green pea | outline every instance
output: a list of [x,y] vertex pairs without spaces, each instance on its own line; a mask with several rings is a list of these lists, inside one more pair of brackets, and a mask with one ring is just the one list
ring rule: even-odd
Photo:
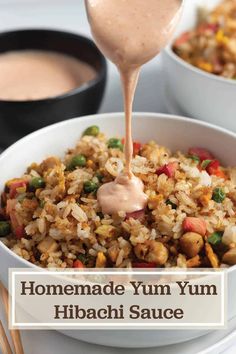
[[11,230],[10,223],[6,221],[0,221],[0,237],[3,237],[8,235],[9,233],[10,235]]
[[100,173],[98,173],[94,176],[99,180],[97,181],[102,182],[104,176]]
[[96,192],[99,186],[98,185],[98,184],[92,181],[86,181],[84,184],[84,191],[85,193],[89,193]]
[[215,202],[220,203],[222,203],[225,199],[226,196],[225,193],[222,188],[215,188],[213,192],[213,194],[212,198]]
[[198,164],[200,161],[199,157],[195,155],[190,156],[188,157],[190,158],[195,162]]
[[177,209],[177,205],[170,200],[169,199],[166,201],[166,205],[170,205],[172,208],[173,209]]
[[202,169],[206,169],[208,165],[213,161],[211,160],[206,160],[202,161],[201,165]]
[[112,148],[121,149],[119,150],[123,151],[123,145],[120,139],[115,138],[111,138],[110,140],[109,138],[108,144],[108,148]]
[[98,126],[94,125],[89,127],[84,131],[83,136],[85,135],[92,136],[97,136],[99,134],[100,130]]
[[213,245],[214,246],[216,246],[220,244],[222,240],[223,232],[215,232],[209,236],[207,240],[208,242],[209,243]]
[[36,177],[32,178],[32,179],[29,184],[29,187],[30,191],[35,191],[37,189],[46,187],[45,186],[45,182],[43,178],[39,177]]
[[83,254],[79,254],[77,258],[79,260],[84,264],[86,264],[87,259],[85,255]]
[[44,200],[40,200],[39,204],[40,208],[44,208],[44,207],[46,203],[46,201]]
[[81,155],[77,155],[73,157],[67,168],[70,170],[72,170],[76,168],[77,167],[82,167],[86,166],[86,161],[87,161],[85,156],[80,154]]

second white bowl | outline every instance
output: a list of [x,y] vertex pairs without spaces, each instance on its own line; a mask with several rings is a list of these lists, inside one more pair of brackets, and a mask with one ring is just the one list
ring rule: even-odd
[[[163,65],[165,70],[167,105],[168,101],[177,108],[181,112],[188,116],[199,119],[222,126],[236,132],[236,102],[235,98],[236,92],[236,82],[207,73],[189,64],[177,56],[173,51],[171,45],[163,52]],[[199,6],[206,6],[213,9],[221,0],[187,0],[186,6],[182,20],[176,34],[175,39],[181,33],[194,27],[197,14],[197,10]]]

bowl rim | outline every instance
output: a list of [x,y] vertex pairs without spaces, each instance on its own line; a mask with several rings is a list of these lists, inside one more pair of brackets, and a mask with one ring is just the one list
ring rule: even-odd
[[[27,143],[33,139],[39,137],[45,133],[52,131],[55,129],[65,126],[68,124],[76,124],[82,121],[88,121],[96,119],[98,120],[102,120],[121,117],[123,118],[124,114],[123,112],[117,112],[115,113],[104,113],[97,114],[74,118],[64,121],[47,126],[27,135],[16,142],[9,147],[0,154],[0,163],[1,165],[1,160],[7,158],[8,153],[22,147],[22,144]],[[226,129],[216,125],[206,122],[182,116],[162,113],[146,112],[136,112],[132,115],[137,119],[142,119],[144,115],[148,120],[149,118],[156,119],[160,119],[164,121],[171,121],[184,122],[199,126],[210,128],[212,130],[223,133],[235,139],[236,141],[236,133],[230,131]],[[39,269],[41,268],[32,263],[24,259],[16,254],[10,249],[0,241],[0,249],[2,248],[9,256],[13,256],[15,258],[28,268],[34,268]],[[227,273],[236,270],[236,265],[226,268]]]
[[[29,100],[4,100],[0,99],[0,103],[15,105],[19,105],[47,103],[53,103],[70,97],[81,93],[95,86],[101,82],[101,81],[106,80],[107,72],[107,60],[98,48],[92,39],[84,35],[74,32],[64,30],[45,27],[45,28],[36,27],[34,28],[23,28],[0,32],[0,39],[5,36],[17,35],[26,33],[41,33],[46,35],[50,33],[61,37],[63,36],[73,38],[79,42],[85,43],[96,55],[99,59],[101,63],[101,69],[97,71],[95,78],[82,84],[82,85],[59,95],[41,99]],[[54,52],[68,55],[65,53],[54,50],[50,51]],[[14,51],[22,51],[28,49],[16,49],[18,50],[11,49]],[[12,50],[7,50],[0,53],[0,55],[10,51]],[[77,58],[71,54],[71,58]],[[43,50],[45,49],[33,49],[35,50]],[[51,50],[49,49],[44,50],[49,51]]]
[[172,43],[165,48],[163,52],[176,62],[183,68],[193,72],[194,74],[199,75],[207,79],[213,80],[222,84],[226,84],[230,86],[236,86],[236,81],[232,79],[226,78],[221,77],[211,73],[205,72],[207,71],[202,70],[187,62],[177,55],[172,49],[173,41],[172,42]]

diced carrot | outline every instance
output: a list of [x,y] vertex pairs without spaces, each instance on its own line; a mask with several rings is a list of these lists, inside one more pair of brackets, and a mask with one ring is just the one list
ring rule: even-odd
[[195,147],[191,147],[193,148],[190,148],[188,152],[190,156],[197,156],[200,160],[201,162],[205,160],[213,160],[214,158],[214,156],[207,150],[203,148]]
[[176,47],[178,47],[182,45],[187,42],[190,38],[190,32],[184,32],[180,37],[175,40],[174,45]]
[[200,267],[201,263],[201,260],[199,255],[196,256],[188,260],[187,261],[187,267],[189,268]]
[[156,268],[157,266],[156,264],[152,262],[151,263],[139,262],[141,263],[137,262],[133,262],[135,263],[132,263],[132,267],[135,268]]
[[[139,142],[135,142],[134,140],[133,145],[133,155],[134,157],[139,154],[140,150],[141,150],[142,144]],[[121,141],[124,146],[125,144],[125,138],[121,138],[123,139]]]
[[220,164],[218,160],[214,160],[210,162],[206,168],[206,170],[210,175],[214,174],[214,172],[218,170],[220,166]]
[[227,179],[227,177],[223,170],[220,169],[220,164],[218,160],[214,160],[210,162],[206,169],[209,175],[214,175],[224,179]]
[[135,219],[139,219],[139,220],[144,218],[145,214],[145,210],[143,208],[142,210],[136,211],[130,213],[126,213],[126,219],[132,218]]
[[215,172],[215,174],[216,176],[223,179],[227,179],[227,176],[223,170],[219,169]]
[[138,155],[141,149],[142,145],[140,142],[133,142],[133,154],[134,156]]
[[83,263],[79,260],[75,260],[73,263],[73,268],[81,269],[85,268]]
[[9,196],[11,199],[15,198],[17,194],[25,193],[27,189],[28,182],[24,180],[20,179],[14,179],[16,180],[9,181],[7,184],[7,185],[9,189]]
[[206,224],[205,220],[200,218],[194,217],[186,217],[183,222],[183,228],[184,232],[194,232],[199,234],[203,236],[205,235],[207,230],[206,228]]
[[14,233],[17,239],[20,239],[25,236],[25,230],[23,225],[20,225],[18,226],[14,229]]
[[216,23],[206,23],[202,24],[198,27],[197,32],[200,34],[202,34],[209,31],[213,33],[216,33],[218,31],[219,25]]
[[170,178],[174,176],[175,172],[176,171],[178,167],[178,163],[176,162],[173,162],[169,163],[161,167],[156,171],[157,175],[165,174],[166,176]]

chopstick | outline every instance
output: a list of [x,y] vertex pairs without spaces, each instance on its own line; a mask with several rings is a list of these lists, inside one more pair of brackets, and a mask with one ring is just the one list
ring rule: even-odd
[[11,349],[10,345],[3,326],[1,320],[0,322],[0,347],[3,353],[4,354],[13,354],[12,350]]
[[[15,354],[24,354],[21,338],[19,330],[10,330],[9,329],[12,340],[14,348]],[[8,296],[8,292],[5,288],[1,282],[0,283],[0,293],[5,310],[5,312],[8,320],[9,312]]]

